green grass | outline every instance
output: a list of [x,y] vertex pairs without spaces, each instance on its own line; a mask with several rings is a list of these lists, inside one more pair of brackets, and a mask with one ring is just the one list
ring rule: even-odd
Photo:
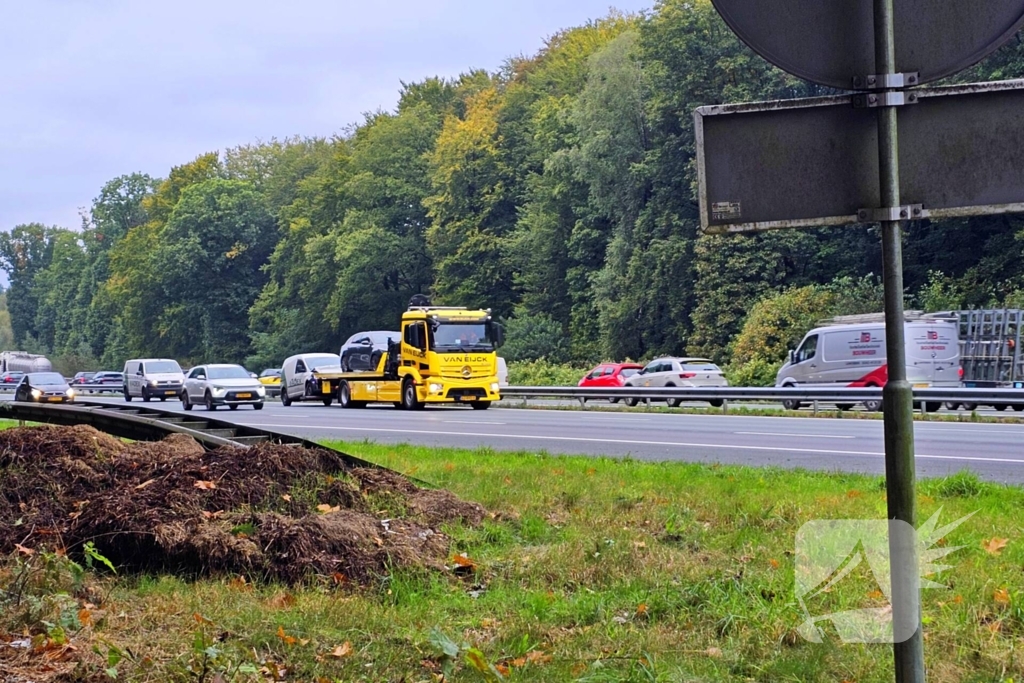
[[[212,680],[216,671],[227,671],[224,680],[269,680],[276,666],[288,669],[287,680],[368,681],[439,681],[431,671],[450,667],[449,681],[496,680],[490,666],[512,681],[891,681],[891,646],[805,643],[794,631],[805,617],[796,605],[793,587],[795,533],[804,522],[822,518],[885,518],[884,484],[879,477],[582,457],[554,457],[542,453],[393,446],[362,442],[330,445],[431,482],[484,505],[491,512],[480,528],[452,527],[453,553],[465,553],[476,566],[468,577],[448,572],[393,572],[368,587],[313,585],[302,588],[246,585],[229,577],[192,582],[168,576],[93,579],[106,618],[77,634],[79,650],[113,651],[121,681]],[[946,479],[920,482],[921,520],[943,507],[941,523],[978,510],[947,542],[965,547],[948,558],[951,568],[938,578],[952,589],[924,593],[925,643],[930,681],[1019,681],[1024,673],[1024,597],[1022,593],[1024,490],[984,483],[965,472]],[[831,609],[873,605],[867,577],[854,575],[817,607]],[[994,537],[1009,539],[999,554],[990,554],[982,545]]]

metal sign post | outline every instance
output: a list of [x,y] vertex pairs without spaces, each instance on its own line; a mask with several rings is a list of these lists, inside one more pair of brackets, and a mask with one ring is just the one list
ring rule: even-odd
[[702,229],[714,233],[879,222],[882,234],[888,381],[883,391],[893,635],[896,683],[925,683],[918,550],[914,535],[893,533],[894,524],[916,525],[913,395],[906,371],[901,241],[903,220],[1024,211],[1024,105],[1024,81],[972,85],[955,89],[907,90],[968,68],[1011,38],[1024,24],[1024,0],[951,1],[937,4],[929,0],[875,0],[871,3],[851,3],[845,0],[712,0],[721,15],[738,36],[764,58],[791,73],[823,85],[860,91],[858,95],[700,108],[694,113]]
[[[891,209],[892,219],[881,221],[883,249],[883,273],[888,380],[883,390],[885,459],[888,519],[904,521],[916,530],[916,476],[914,454],[913,396],[906,372],[904,308],[903,303],[902,235],[901,214],[910,217],[900,206],[899,162],[897,112],[895,105],[878,107],[878,138],[879,182],[883,211]],[[919,562],[915,536],[890,533],[890,558],[894,633],[914,633],[907,641],[894,643],[895,680],[899,683],[925,683],[921,625]],[[893,0],[874,0],[875,55],[876,71],[884,79],[895,72],[895,54]]]

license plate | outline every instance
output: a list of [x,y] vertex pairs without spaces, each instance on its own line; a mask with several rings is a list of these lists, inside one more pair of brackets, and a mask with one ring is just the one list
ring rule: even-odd
[[914,384],[913,387],[916,388],[928,388],[931,386],[928,384]]
[[52,397],[48,399],[48,401],[53,402],[61,402],[63,399],[60,397]]
[[173,390],[167,390],[163,393],[165,393],[165,395],[171,396],[175,395],[176,392]]
[[251,393],[239,393],[238,395],[237,393],[237,398],[242,399],[246,399],[251,398]]

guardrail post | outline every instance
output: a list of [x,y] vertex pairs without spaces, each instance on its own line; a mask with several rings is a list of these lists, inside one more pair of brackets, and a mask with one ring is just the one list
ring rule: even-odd
[[812,403],[812,415],[817,416],[819,409],[819,402],[815,399]]
[[729,408],[729,401],[727,400],[723,400],[722,405],[722,410],[723,414],[728,414]]

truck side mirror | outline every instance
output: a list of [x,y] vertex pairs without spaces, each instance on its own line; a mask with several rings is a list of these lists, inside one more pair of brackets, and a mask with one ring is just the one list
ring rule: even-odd
[[494,344],[495,348],[501,347],[504,343],[505,340],[504,335],[504,330],[503,326],[499,323],[494,323]]

